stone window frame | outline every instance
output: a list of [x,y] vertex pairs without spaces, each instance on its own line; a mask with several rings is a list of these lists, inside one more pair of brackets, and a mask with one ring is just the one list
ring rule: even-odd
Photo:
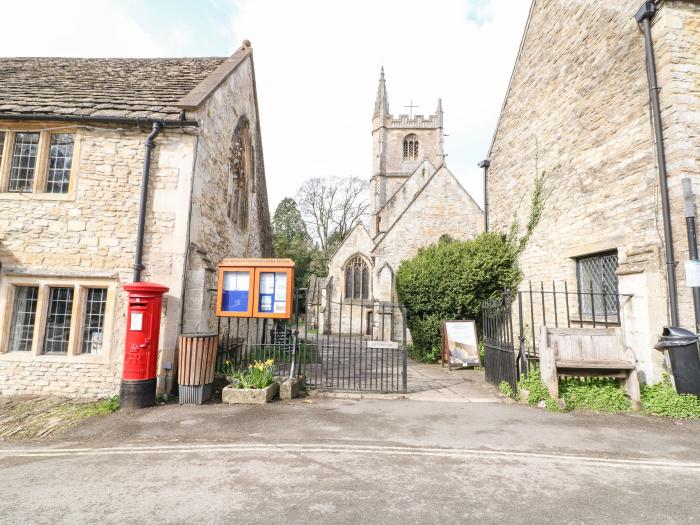
[[[354,301],[364,301],[369,300],[372,296],[372,279],[371,266],[366,258],[360,254],[356,253],[348,258],[342,267],[342,296],[343,300]],[[360,263],[360,297],[354,297],[355,285],[356,279],[355,274],[358,268],[352,270],[352,290],[349,297],[347,273],[351,266],[356,266]],[[366,286],[367,296],[363,297],[364,286],[365,282],[362,272],[366,270],[367,274]]]
[[[118,285],[116,280],[103,278],[50,276],[14,275],[4,275],[0,287],[0,361],[39,361],[73,363],[94,363],[101,364],[110,363],[115,352],[113,341],[115,321],[116,302],[118,298]],[[49,304],[50,290],[57,287],[73,287],[73,299],[70,330],[66,353],[58,354],[44,353],[43,347]],[[21,286],[33,286],[39,289],[32,343],[30,351],[9,352],[12,317],[15,300],[15,289]],[[103,288],[107,290],[104,315],[102,350],[97,354],[82,353],[83,341],[83,328],[88,291],[93,288]]]
[[[0,200],[16,200],[30,198],[40,200],[74,200],[80,151],[81,135],[78,126],[72,126],[30,123],[4,123],[0,124],[0,133],[4,133],[4,139],[0,153]],[[31,192],[8,192],[16,133],[39,133],[36,162]],[[49,169],[49,161],[51,138],[55,134],[70,134],[74,136],[71,168],[69,178],[68,191],[64,193],[52,193],[46,191],[46,182]]]
[[244,231],[248,227],[249,217],[251,194],[255,193],[254,181],[256,172],[255,159],[250,121],[245,115],[240,117],[232,136],[231,141],[228,168],[227,199],[226,204],[227,216],[232,223]]

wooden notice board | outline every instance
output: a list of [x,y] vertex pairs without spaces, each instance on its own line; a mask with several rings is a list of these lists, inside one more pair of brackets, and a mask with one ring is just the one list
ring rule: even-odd
[[217,296],[217,316],[226,317],[288,318],[292,317],[293,301],[294,262],[290,259],[262,259],[244,259],[224,259],[219,265]]

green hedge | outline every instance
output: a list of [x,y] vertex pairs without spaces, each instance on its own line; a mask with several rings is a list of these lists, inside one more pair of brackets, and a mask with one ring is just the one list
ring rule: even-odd
[[414,258],[403,262],[396,273],[396,284],[399,301],[406,306],[408,314],[408,324],[417,354],[426,356],[435,353],[433,349],[441,347],[441,325],[443,320],[472,319],[480,323],[482,302],[506,289],[514,288],[520,280],[521,274],[517,264],[517,252],[502,233],[486,233],[468,241],[455,241],[447,238],[420,250]]

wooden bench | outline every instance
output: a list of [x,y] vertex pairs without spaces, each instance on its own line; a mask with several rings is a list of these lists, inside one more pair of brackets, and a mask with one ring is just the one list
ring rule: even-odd
[[634,410],[640,409],[640,388],[636,368],[636,359],[631,349],[625,347],[620,328],[555,328],[543,326],[540,330],[540,366],[541,378],[554,399],[558,399],[558,376],[585,377],[610,377],[623,379],[626,392],[630,399]]

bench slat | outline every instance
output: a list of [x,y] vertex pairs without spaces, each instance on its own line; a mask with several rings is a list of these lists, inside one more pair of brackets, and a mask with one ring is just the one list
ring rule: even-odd
[[555,364],[557,369],[562,368],[585,369],[609,369],[613,370],[620,369],[635,369],[635,364],[629,361],[615,360],[594,361],[592,360],[556,360]]

